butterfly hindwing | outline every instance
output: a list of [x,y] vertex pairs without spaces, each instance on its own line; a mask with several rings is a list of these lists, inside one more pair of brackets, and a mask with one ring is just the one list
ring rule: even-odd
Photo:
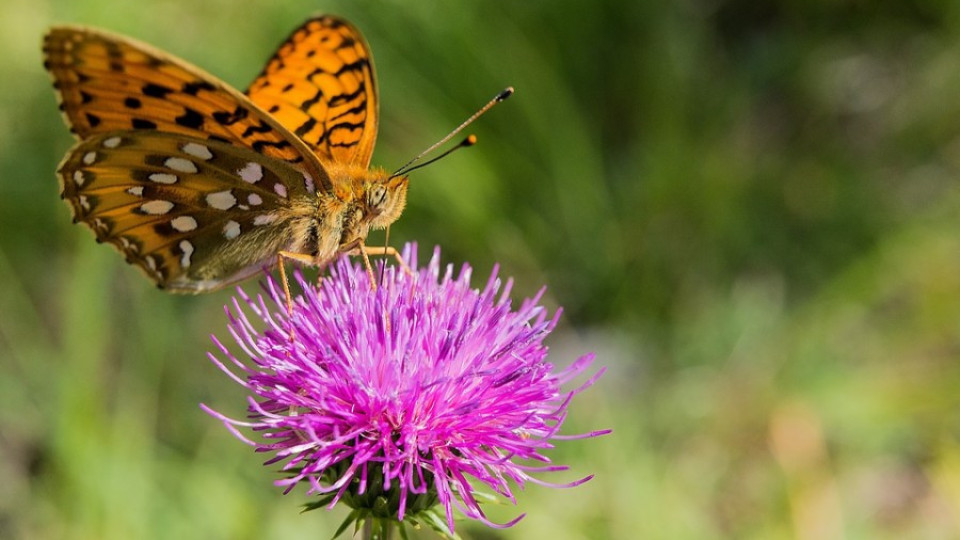
[[162,287],[181,292],[199,292],[217,288],[242,279],[273,263],[281,250],[304,251],[310,248],[303,244],[318,213],[313,180],[284,161],[263,156],[254,150],[226,143],[176,134],[129,130],[97,134],[84,139],[69,152],[58,170],[64,199],[71,205],[75,221],[84,223],[96,234],[98,241],[110,243]]
[[324,171],[317,158],[303,142],[238,91],[196,67],[132,39],[82,27],[59,26],[51,29],[44,39],[44,62],[54,80],[62,111],[72,131],[81,139],[97,133],[130,130],[153,130],[245,146],[259,153],[300,167],[319,180],[321,187],[330,188]]
[[321,16],[309,20],[299,28],[283,43],[262,72],[250,85],[247,94],[252,101],[271,114],[281,123],[297,135],[323,159],[367,168],[370,162],[378,130],[378,98],[370,50],[359,31],[348,22],[334,16]]

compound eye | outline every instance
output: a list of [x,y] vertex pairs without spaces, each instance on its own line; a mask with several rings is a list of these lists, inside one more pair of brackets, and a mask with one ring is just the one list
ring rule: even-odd
[[379,207],[385,202],[386,196],[387,191],[385,187],[381,185],[375,185],[371,190],[369,196],[369,202],[370,206],[375,207]]

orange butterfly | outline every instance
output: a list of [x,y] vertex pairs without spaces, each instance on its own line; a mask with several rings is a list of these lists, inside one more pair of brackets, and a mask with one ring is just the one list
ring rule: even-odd
[[[284,259],[321,266],[341,252],[362,254],[371,275],[368,254],[397,255],[393,248],[369,248],[364,243],[369,231],[387,227],[401,215],[407,195],[409,163],[393,174],[369,167],[377,133],[378,101],[370,49],[356,28],[338,17],[322,16],[308,20],[286,40],[244,94],[196,67],[139,42],[102,31],[72,26],[53,27],[45,37],[43,51],[67,124],[80,141],[68,153],[58,168],[63,198],[70,204],[75,222],[87,224],[99,241],[113,245],[162,289],[191,293],[215,290],[245,278]],[[508,88],[482,109],[481,113],[513,92]]]

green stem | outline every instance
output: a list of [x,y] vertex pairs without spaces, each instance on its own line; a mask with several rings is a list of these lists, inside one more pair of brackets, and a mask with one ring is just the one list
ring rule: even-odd
[[364,521],[360,537],[364,540],[393,540],[395,525],[392,520],[387,519],[367,518]]

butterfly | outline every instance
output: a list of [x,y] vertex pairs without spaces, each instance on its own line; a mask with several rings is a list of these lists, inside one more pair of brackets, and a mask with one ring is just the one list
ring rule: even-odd
[[406,202],[409,168],[391,174],[369,166],[378,128],[378,95],[370,49],[357,28],[341,18],[327,15],[310,18],[282,44],[244,94],[194,66],[130,38],[79,26],[55,26],[43,38],[44,66],[51,73],[64,119],[79,140],[58,167],[62,198],[70,205],[74,220],[92,229],[98,241],[112,245],[162,289],[188,294],[216,290],[246,278],[285,259],[321,266],[341,253],[363,254],[371,277],[368,253],[397,254],[390,248],[370,248],[364,243],[369,231],[386,227],[399,218]]

